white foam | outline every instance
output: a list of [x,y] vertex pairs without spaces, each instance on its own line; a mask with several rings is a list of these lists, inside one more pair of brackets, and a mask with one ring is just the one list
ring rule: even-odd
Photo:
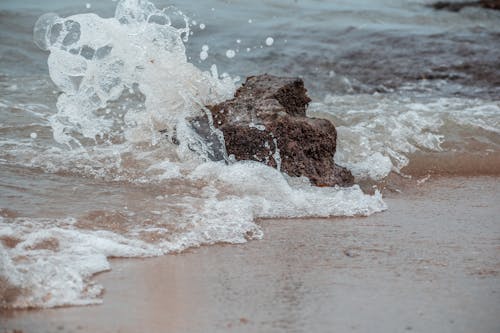
[[372,178],[376,180],[382,179],[392,170],[398,171],[409,163],[406,155],[421,149],[441,150],[443,135],[438,132],[443,123],[438,112],[418,112],[410,104],[402,106],[396,98],[397,106],[391,98],[368,95],[344,96],[326,96],[324,103],[313,103],[309,111],[311,115],[324,116],[330,119],[336,124],[338,135],[336,161],[341,164],[350,167],[358,178]]
[[0,220],[0,237],[8,236],[16,238],[20,241],[14,248],[8,249],[0,245],[4,271],[0,271],[0,275],[6,277],[8,281],[22,292],[10,306],[15,308],[38,307],[49,307],[67,305],[80,305],[95,304],[100,302],[99,296],[103,288],[90,280],[92,274],[110,269],[107,259],[108,256],[127,257],[152,255],[159,252],[153,247],[140,241],[128,239],[106,231],[88,231],[76,230],[71,226],[75,221],[71,219],[55,220],[18,218]]
[[323,103],[312,103],[308,111],[310,115],[330,119],[336,126],[338,133],[336,162],[349,167],[358,179],[370,178],[376,180],[382,180],[391,170],[398,172],[409,163],[411,154],[415,152],[443,152],[443,142],[454,143],[452,149],[459,147],[466,149],[464,138],[478,136],[479,130],[484,131],[480,140],[498,149],[498,140],[488,138],[500,134],[500,103],[462,98],[434,98],[414,96],[401,96],[396,93],[380,95],[347,95],[327,96]]
[[222,167],[221,163],[205,163],[194,170],[190,177],[194,179],[202,179],[209,180],[216,188],[223,187],[232,194],[254,203],[254,213],[256,217],[309,217],[314,216],[318,217],[368,215],[375,212],[381,211],[386,208],[380,194],[372,196],[366,195],[356,186],[349,188],[320,188],[304,184],[292,186],[278,170],[267,167],[260,163],[249,161],[244,161]]
[[204,61],[205,60],[208,58],[208,52],[204,50],[200,52],[200,60]]
[[[1,218],[0,223],[0,238],[11,237],[19,241],[13,248],[5,248],[0,245],[1,262],[0,275],[11,285],[23,291],[9,306],[15,308],[97,304],[101,302],[102,287],[94,283],[90,277],[96,273],[110,269],[107,257],[138,257],[155,256],[183,250],[190,247],[221,242],[238,243],[261,237],[262,233],[255,223],[251,203],[239,198],[231,197],[220,200],[216,198],[213,191],[206,189],[204,195],[209,197],[203,199],[184,196],[170,208],[165,207],[161,210],[143,211],[138,215],[128,212],[128,208],[124,208],[120,220],[98,226],[98,230],[90,223],[91,229],[85,229],[77,225],[78,220],[73,218],[59,219],[29,218]],[[152,233],[157,237],[161,235],[157,240],[153,237],[149,243],[139,239],[143,233]],[[180,205],[186,208],[182,216],[177,216],[178,220],[169,221],[177,217],[174,213]],[[176,222],[175,232],[170,233],[166,225]],[[110,228],[118,224],[120,234]],[[97,216],[100,221],[108,215]],[[144,223],[140,219],[144,215]]]
[[[354,176],[358,179],[370,178],[374,180],[380,180],[384,178],[392,171],[393,167],[392,161],[389,156],[386,156],[379,152],[375,152],[354,163],[342,163],[349,168]],[[343,156],[339,152],[337,160],[341,163],[344,161]]]
[[[118,134],[116,128],[119,120],[104,116],[100,112],[108,103],[121,97],[123,92],[136,87],[145,97],[145,113],[135,113],[134,126],[125,126],[123,135],[130,141],[158,144],[160,129],[172,132],[179,122],[183,122],[184,118],[202,112],[198,105],[212,104],[230,96],[234,90],[234,84],[230,78],[222,80],[198,69],[187,61],[184,44],[190,33],[188,19],[180,11],[170,8],[161,11],[148,1],[123,0],[118,3],[114,18],[103,19],[94,14],[82,14],[61,18],[54,14],[46,14],[38,20],[34,30],[35,39],[39,46],[51,52],[48,61],[51,78],[63,92],[57,103],[58,113],[50,119],[56,141],[73,147],[82,145],[82,137],[92,139]],[[189,151],[182,137],[178,137],[181,144],[178,149],[180,154],[185,154]],[[186,25],[175,27],[172,22],[175,17],[180,17]],[[194,135],[181,130],[178,135]]]
[[[203,114],[204,106],[232,97],[235,88],[233,79],[225,73],[220,76],[216,65],[212,66],[210,72],[203,72],[187,61],[184,44],[190,33],[188,18],[174,8],[159,10],[148,1],[123,0],[118,3],[114,18],[102,18],[92,14],[82,14],[61,18],[54,14],[43,15],[35,25],[34,36],[39,46],[50,51],[48,63],[51,77],[62,92],[57,101],[57,113],[48,119],[55,139],[59,144],[33,155],[33,145],[27,145],[25,151],[17,144],[15,156],[18,164],[41,167],[46,171],[80,174],[111,181],[153,185],[166,189],[164,193],[150,194],[147,189],[140,194],[150,198],[139,205],[119,203],[119,208],[111,208],[89,222],[90,228],[80,225],[82,217],[4,219],[0,221],[0,236],[10,234],[20,241],[15,247],[1,250],[5,255],[5,267],[13,268],[3,272],[11,283],[27,291],[16,300],[15,307],[41,306],[46,307],[71,304],[92,304],[100,301],[101,288],[91,281],[92,274],[109,269],[108,256],[136,257],[157,255],[183,250],[189,247],[220,242],[239,243],[262,237],[262,232],[254,220],[260,217],[312,217],[367,215],[386,209],[380,194],[366,195],[356,186],[347,189],[311,187],[307,182],[290,181],[277,170],[252,162],[207,162],[209,154],[214,152],[213,144],[201,139],[185,119]],[[228,49],[227,57],[233,57],[236,52]],[[279,150],[275,149],[274,158],[279,162]],[[13,259],[21,256],[29,259],[18,262]],[[108,218],[114,220],[108,224],[100,223]],[[174,186],[174,192],[168,192],[168,185]],[[208,46],[204,45],[201,52],[208,52]]]
[[[279,171],[255,162],[239,162],[228,166],[223,162],[207,162],[198,166],[188,174],[187,180],[199,184],[194,193],[187,186],[187,194],[176,190],[173,194],[153,195],[146,205],[142,204],[135,208],[127,206],[117,213],[104,211],[89,217],[56,219],[42,218],[3,218],[0,222],[0,237],[13,237],[20,242],[10,249],[0,248],[5,269],[0,273],[13,285],[24,291],[10,306],[19,308],[93,304],[101,302],[102,287],[94,283],[91,278],[93,274],[110,269],[107,257],[137,257],[152,256],[181,251],[189,247],[222,242],[239,243],[262,238],[262,230],[254,222],[256,218],[287,217],[315,217],[367,215],[387,209],[380,194],[372,196],[364,194],[357,186],[345,189],[312,187],[306,181],[291,185]],[[181,177],[169,161],[152,165],[147,172],[159,174],[159,178]],[[27,258],[14,262],[15,258]]]
[[[148,1],[123,0],[118,3],[114,18],[102,18],[92,14],[83,14],[62,18],[54,14],[43,15],[35,25],[34,38],[39,46],[50,51],[48,63],[51,76],[61,92],[57,105],[57,113],[47,121],[51,108],[20,105],[2,100],[0,107],[19,107],[28,112],[37,111],[45,130],[49,122],[58,145],[38,147],[45,137],[37,127],[38,140],[30,140],[31,127],[24,136],[25,141],[1,140],[1,157],[16,166],[41,167],[44,171],[77,174],[106,180],[100,186],[116,181],[123,182],[125,191],[132,190],[133,195],[86,222],[88,226],[79,225],[83,217],[33,218],[0,218],[0,237],[11,237],[20,242],[11,248],[0,244],[0,275],[23,291],[13,305],[19,307],[100,303],[101,287],[92,282],[92,274],[109,269],[109,256],[137,257],[159,255],[192,247],[220,242],[239,243],[264,236],[254,220],[258,218],[313,217],[368,215],[386,209],[380,193],[366,195],[356,186],[349,188],[319,188],[310,186],[307,180],[287,177],[276,170],[254,162],[205,162],[211,146],[194,133],[185,119],[202,114],[203,107],[233,96],[235,79],[225,74],[220,76],[216,65],[208,72],[203,72],[187,61],[184,44],[192,32],[188,18],[176,8],[158,9]],[[358,178],[382,179],[392,170],[398,170],[408,163],[408,156],[415,151],[440,151],[443,142],[454,135],[448,128],[457,128],[461,131],[483,129],[487,134],[500,133],[499,103],[460,99],[419,100],[397,95],[328,96],[323,103],[312,103],[309,113],[326,117],[335,121],[339,136],[336,161],[350,167]],[[330,78],[347,91],[354,89],[348,79],[332,72]],[[264,45],[273,45],[274,39],[268,37]],[[274,158],[279,161],[279,151],[275,149]],[[208,45],[200,50],[208,55]],[[237,50],[230,50],[229,56],[235,56]],[[133,202],[136,193],[142,200]],[[72,207],[68,207],[68,215],[72,215]]]

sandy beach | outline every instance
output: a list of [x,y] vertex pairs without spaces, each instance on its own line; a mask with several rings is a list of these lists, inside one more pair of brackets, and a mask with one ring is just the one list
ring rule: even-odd
[[192,249],[180,254],[148,259],[113,259],[111,271],[99,275],[96,279],[106,287],[102,305],[2,313],[2,332],[236,332],[500,332],[500,226],[499,222],[500,180],[494,177],[457,178],[431,179],[417,186],[387,196],[388,211],[365,218],[289,219],[259,221],[265,233],[264,239],[241,245],[215,245]]
[[500,325],[500,13],[468,4],[459,10],[439,10],[428,0],[237,1],[77,0],[1,0],[0,5],[0,333],[89,332],[443,332],[500,333]]

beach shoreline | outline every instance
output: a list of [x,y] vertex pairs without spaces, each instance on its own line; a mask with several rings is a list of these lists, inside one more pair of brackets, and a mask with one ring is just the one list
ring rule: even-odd
[[472,177],[432,178],[417,186],[404,188],[404,193],[386,193],[388,211],[367,217],[316,219],[274,219],[258,221],[265,233],[263,240],[237,245],[222,244],[191,249],[179,254],[147,259],[112,259],[112,270],[94,278],[106,288],[102,305],[38,310],[9,311],[2,313],[2,332],[166,332],[212,332],[216,331],[257,332],[300,332],[304,331],[377,332],[498,332],[500,328],[500,226],[499,222],[500,182],[499,177]]
[[[72,0],[26,1],[1,0],[0,8],[0,333],[55,332],[465,332],[500,332],[500,57],[500,11],[468,7],[456,12],[434,10],[428,0],[324,1],[184,1],[172,6],[154,0],[80,1]],[[248,123],[241,122],[226,106],[214,113],[207,109],[241,93],[244,79],[264,74],[290,78],[300,86],[299,95],[281,87],[273,100],[258,95],[250,84],[238,104]],[[330,120],[311,120],[325,128],[314,135],[293,124],[282,126],[285,112]],[[339,165],[351,171],[358,186],[332,188],[328,171],[340,171]],[[235,155],[230,142],[260,150]],[[303,173],[303,155],[321,162]],[[327,137],[327,158],[318,159],[322,145],[312,143]],[[256,116],[264,104],[270,113],[269,124]],[[286,167],[296,162],[300,173]],[[225,133],[221,127],[239,125]],[[250,146],[249,133],[257,139]]]

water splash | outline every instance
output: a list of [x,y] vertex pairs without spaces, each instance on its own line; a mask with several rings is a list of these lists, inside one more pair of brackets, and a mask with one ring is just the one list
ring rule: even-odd
[[[48,63],[50,76],[61,92],[57,102],[57,113],[47,117],[55,140],[60,145],[44,147],[43,153],[33,154],[31,143],[21,150],[16,146],[16,159],[26,155],[26,165],[42,167],[45,171],[84,176],[60,180],[63,184],[79,182],[89,178],[100,180],[81,196],[69,186],[57,186],[59,191],[72,199],[71,203],[50,217],[0,216],[0,276],[19,295],[6,306],[18,308],[100,303],[102,288],[92,281],[92,274],[109,269],[108,256],[137,257],[159,255],[217,242],[239,243],[263,237],[255,218],[300,217],[316,217],[367,215],[387,209],[379,192],[372,196],[364,194],[358,186],[346,189],[312,187],[306,180],[291,181],[277,170],[256,162],[206,161],[217,147],[198,136],[191,127],[190,118],[204,114],[204,105],[217,103],[232,96],[235,88],[233,79],[225,73],[220,77],[216,66],[212,65],[210,72],[203,72],[188,61],[184,45],[191,33],[189,28],[190,20],[180,11],[172,7],[157,9],[152,3],[142,0],[123,0],[118,3],[114,17],[102,18],[94,14],[80,14],[62,18],[54,14],[42,15],[34,27],[34,37],[37,45],[50,52]],[[109,189],[111,181],[120,181],[123,191]],[[41,199],[45,204],[52,199],[50,195]],[[279,165],[279,149],[273,154]],[[203,46],[202,52],[208,52],[208,47]],[[14,258],[27,258],[19,262]]]
[[[51,78],[62,92],[57,101],[58,112],[50,118],[55,140],[70,147],[81,147],[99,139],[114,137],[134,143],[146,142],[156,146],[164,133],[175,134],[178,152],[184,156],[194,149],[192,142],[198,140],[184,119],[199,115],[204,105],[218,102],[230,96],[234,90],[234,84],[230,77],[220,79],[208,72],[203,72],[187,61],[184,44],[190,35],[189,19],[181,11],[171,7],[157,9],[152,3],[142,0],[122,0],[117,5],[114,18],[102,18],[94,14],[79,14],[64,18],[51,13],[43,15],[37,22],[34,29],[35,42],[40,48],[50,51],[48,62]],[[103,111],[110,102],[118,100],[127,91],[144,96],[143,110],[126,109],[120,117],[111,117]],[[122,119],[128,120],[125,124]]]

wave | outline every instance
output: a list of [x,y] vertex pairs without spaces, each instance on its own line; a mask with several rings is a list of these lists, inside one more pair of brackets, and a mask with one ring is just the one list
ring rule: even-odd
[[[223,145],[212,145],[198,136],[189,125],[189,118],[205,114],[204,106],[219,102],[233,95],[238,79],[219,71],[215,64],[202,71],[186,56],[186,43],[192,34],[192,26],[203,29],[176,7],[158,9],[151,2],[140,0],[118,1],[114,17],[103,18],[91,13],[60,17],[55,14],[44,14],[36,23],[33,35],[38,46],[50,52],[48,59],[49,73],[58,91],[42,79],[30,77],[19,79],[1,76],[5,94],[0,101],[0,155],[2,187],[7,194],[0,203],[0,297],[2,307],[23,308],[95,304],[100,303],[103,289],[91,279],[94,274],[110,269],[109,257],[147,257],[182,251],[186,248],[222,242],[239,243],[263,237],[258,218],[365,216],[388,209],[380,193],[367,194],[357,185],[350,188],[313,188],[305,178],[292,178],[256,162],[212,161],[209,156],[226,156]],[[296,49],[297,60],[285,60],[282,66],[317,68],[320,72],[311,74],[326,90],[338,92],[310,105],[309,115],[329,119],[336,125],[338,136],[336,162],[350,168],[358,181],[383,182],[391,173],[406,177],[426,177],[431,174],[498,174],[500,138],[500,104],[495,100],[452,96],[457,89],[438,77],[428,79],[415,69],[417,80],[400,75],[408,70],[407,62],[399,62],[396,72],[391,62],[377,69],[381,56],[373,56],[372,49],[357,55],[347,50],[337,63],[324,63],[322,54],[303,55],[304,46]],[[199,59],[203,66],[218,52],[244,67],[251,62],[241,55],[202,45]],[[248,52],[252,62],[271,69],[285,52],[275,51],[267,60]],[[385,52],[386,35],[367,35],[377,52]],[[339,39],[351,40],[352,27],[337,36],[324,35],[334,45]],[[467,84],[460,71],[474,72],[474,66],[458,66],[458,83]],[[405,36],[397,36],[392,43],[417,44]],[[283,40],[274,35],[266,47],[277,47]],[[385,86],[387,77],[396,84],[379,93],[376,87]],[[430,93],[437,88],[451,92],[440,98]],[[29,86],[32,100],[26,102],[22,86]],[[429,47],[421,47],[423,52],[406,59],[421,60]],[[433,36],[426,36],[424,46],[436,44]],[[343,68],[350,70],[351,77],[333,72]],[[462,47],[461,38],[452,45]],[[496,90],[488,85],[488,96]],[[222,134],[211,128],[217,138]]]
[[[381,194],[367,195],[357,185],[350,188],[319,188],[311,186],[307,179],[287,177],[276,170],[254,162],[210,161],[214,146],[200,138],[190,127],[188,119],[206,112],[204,106],[222,101],[234,93],[236,80],[225,74],[220,75],[215,65],[208,71],[202,71],[188,61],[184,44],[191,34],[189,18],[176,8],[157,9],[151,2],[140,0],[123,0],[118,2],[114,17],[102,18],[94,14],[79,14],[63,18],[51,13],[41,16],[35,25],[34,36],[37,45],[50,52],[48,59],[50,77],[60,91],[55,113],[48,114],[46,109],[31,105],[17,105],[19,111],[42,118],[37,126],[21,125],[18,130],[28,133],[23,140],[2,139],[2,162],[15,177],[20,167],[41,168],[45,173],[55,173],[62,178],[56,198],[72,198],[56,205],[57,216],[19,216],[3,208],[0,220],[1,284],[5,293],[3,307],[22,308],[93,304],[99,303],[102,287],[92,281],[93,274],[109,269],[108,257],[145,257],[180,251],[190,247],[221,242],[238,243],[263,237],[256,220],[260,218],[297,217],[362,216],[386,210]],[[69,185],[74,174],[91,189],[80,194]],[[26,190],[19,184],[9,188],[13,196]],[[123,190],[101,191],[118,182]],[[7,101],[0,107],[13,111],[13,104]],[[41,194],[32,194],[47,203],[50,199]],[[94,179],[96,184],[86,184],[87,178]]]

